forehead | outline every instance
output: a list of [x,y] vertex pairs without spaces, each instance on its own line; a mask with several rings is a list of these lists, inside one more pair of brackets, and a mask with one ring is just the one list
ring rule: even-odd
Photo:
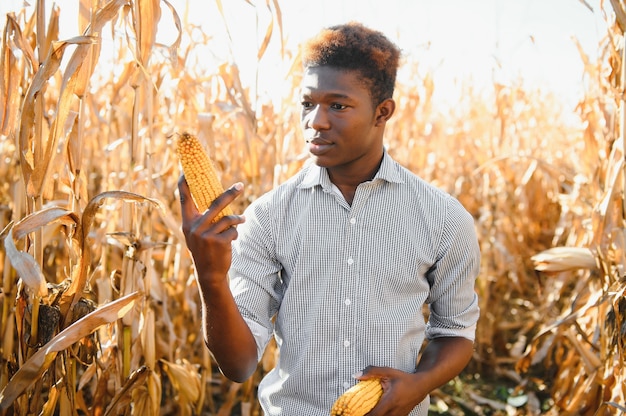
[[364,96],[369,97],[369,92],[358,71],[341,69],[325,66],[319,67],[310,67],[305,70],[301,85],[303,93],[329,93],[358,98]]

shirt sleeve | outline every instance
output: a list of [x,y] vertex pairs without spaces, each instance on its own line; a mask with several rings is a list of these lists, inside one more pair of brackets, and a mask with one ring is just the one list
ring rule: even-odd
[[245,212],[246,222],[238,226],[238,238],[233,242],[232,264],[229,274],[231,291],[241,314],[248,325],[256,341],[259,360],[273,334],[274,328],[273,320],[282,299],[282,283],[280,277],[281,265],[275,258],[271,234],[270,218],[267,214],[269,210],[263,204],[257,203],[250,206]]
[[260,361],[262,358],[265,350],[272,336],[272,332],[267,330],[265,327],[250,319],[244,317],[245,322],[246,322],[250,329],[256,342],[257,348],[257,361]]
[[466,338],[474,341],[476,326],[480,313],[477,295],[475,291],[475,282],[478,276],[480,267],[480,251],[473,219],[457,200],[451,198],[448,207],[448,214],[442,232],[435,265],[430,269],[427,277],[431,288],[427,301],[430,313],[426,328],[426,339],[457,336]]

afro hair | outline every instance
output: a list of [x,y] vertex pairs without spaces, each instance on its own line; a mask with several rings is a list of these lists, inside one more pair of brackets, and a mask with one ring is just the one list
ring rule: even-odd
[[399,48],[382,33],[366,27],[359,22],[350,22],[345,24],[333,26],[324,29],[317,35],[304,44],[302,56],[303,65],[305,69],[313,67],[328,66],[339,69],[357,71],[369,89],[375,105],[393,96],[397,72],[401,53]]

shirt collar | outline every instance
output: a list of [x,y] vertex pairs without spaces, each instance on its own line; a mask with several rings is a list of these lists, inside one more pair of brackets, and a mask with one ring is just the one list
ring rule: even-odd
[[[324,189],[332,189],[332,185],[326,168],[319,167],[318,165],[310,164],[306,173],[302,181],[298,187],[302,189],[309,188],[319,185]],[[397,164],[386,151],[384,148],[382,163],[374,178],[374,181],[378,179],[393,182],[400,183],[404,182],[399,173],[397,168]]]

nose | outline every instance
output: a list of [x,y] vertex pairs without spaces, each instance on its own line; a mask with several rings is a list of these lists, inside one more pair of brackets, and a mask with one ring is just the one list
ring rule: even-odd
[[329,120],[327,115],[321,105],[316,105],[315,107],[308,110],[304,117],[305,127],[311,128],[315,130],[323,130],[329,128]]

